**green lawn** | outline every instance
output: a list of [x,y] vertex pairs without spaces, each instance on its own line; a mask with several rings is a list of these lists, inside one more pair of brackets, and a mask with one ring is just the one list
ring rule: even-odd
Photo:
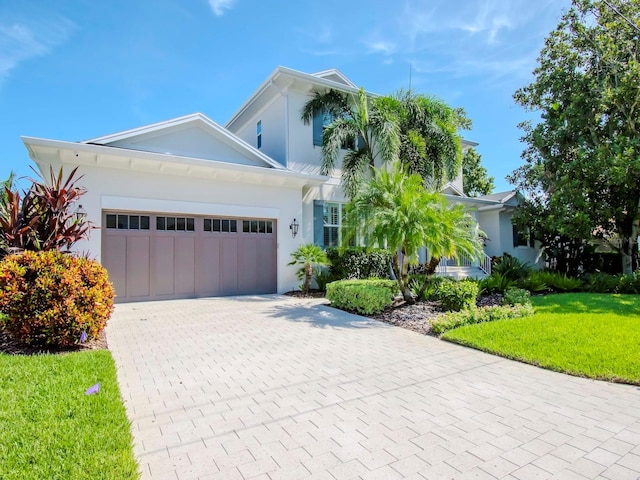
[[498,321],[466,326],[445,333],[442,338],[485,351],[557,371],[598,379],[640,384],[640,295],[621,295],[576,293],[552,295],[531,298],[536,312],[532,317]]
[[[129,425],[117,386],[115,367],[110,352],[104,350],[78,352],[58,355],[14,356],[0,354],[0,477],[4,480],[21,479],[138,479],[137,468],[132,451],[132,442]],[[85,389],[101,381],[100,393],[86,397]]]

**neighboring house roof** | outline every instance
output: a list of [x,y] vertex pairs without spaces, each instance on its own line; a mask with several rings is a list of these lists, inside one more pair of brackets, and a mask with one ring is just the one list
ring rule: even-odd
[[194,113],[188,115],[87,140],[79,143],[98,145],[184,157],[245,163],[282,170],[287,170],[282,165],[249,144],[202,113]]
[[483,199],[490,200],[501,203],[504,203],[515,197],[518,193],[515,191],[504,191],[506,192],[501,192],[482,196],[478,197]]

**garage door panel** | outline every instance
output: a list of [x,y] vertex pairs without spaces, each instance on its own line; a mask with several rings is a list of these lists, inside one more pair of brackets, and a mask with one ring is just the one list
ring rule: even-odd
[[233,295],[238,294],[238,272],[239,264],[238,266],[239,243],[236,238],[222,238],[221,241],[220,262],[220,273],[219,277],[220,285],[220,295]]
[[175,289],[177,294],[183,296],[193,296],[195,293],[195,237],[176,237],[176,251],[175,274],[176,285]]
[[238,267],[239,279],[239,294],[256,293],[257,283],[258,253],[258,244],[259,240],[256,238],[243,238],[240,243]]
[[147,236],[132,236],[127,238],[126,247],[127,276],[126,289],[128,297],[148,297],[150,294],[150,238]]
[[260,253],[259,262],[257,266],[257,284],[256,288],[259,293],[274,293],[277,289],[276,262],[276,245],[275,240],[272,236],[271,238],[263,238],[259,240],[258,249]]
[[110,236],[103,239],[102,253],[103,263],[108,272],[109,280],[113,283],[117,297],[126,297],[126,288],[127,248],[127,238],[124,236]]
[[202,247],[202,251],[198,258],[196,265],[198,272],[197,282],[199,295],[218,295],[220,291],[220,254],[221,244],[220,239],[213,237],[203,238]]
[[175,291],[175,238],[167,236],[156,237],[155,242],[156,248],[154,253],[155,259],[155,273],[154,277],[155,283],[155,293],[159,295],[174,295]]

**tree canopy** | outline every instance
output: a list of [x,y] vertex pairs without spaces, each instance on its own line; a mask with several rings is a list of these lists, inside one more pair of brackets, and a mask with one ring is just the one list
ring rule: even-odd
[[436,190],[446,181],[456,177],[461,166],[462,156],[461,138],[457,130],[469,128],[471,123],[462,109],[452,108],[443,101],[403,89],[394,95],[369,97],[361,87],[356,95],[332,90],[317,92],[305,105],[301,113],[302,120],[308,125],[319,112],[326,112],[333,121],[324,128],[322,152],[322,174],[330,174],[336,166],[341,150],[345,150],[341,166],[343,187],[349,199],[355,195],[360,181],[371,177],[374,167],[384,165],[399,159],[409,172],[419,174],[431,189]]
[[462,161],[463,183],[463,188],[464,192],[467,196],[474,197],[491,194],[494,188],[494,177],[488,175],[487,169],[481,163],[481,155],[473,148],[469,148],[464,154]]
[[640,215],[640,29],[640,3],[621,0],[573,0],[571,8],[564,14],[558,26],[547,38],[538,60],[533,82],[515,93],[515,101],[527,109],[541,113],[539,123],[525,122],[521,125],[527,147],[523,153],[524,165],[511,174],[510,179],[529,198],[515,217],[522,227],[536,223],[546,226],[546,232],[533,229],[534,236],[545,243],[562,237],[570,243],[586,243],[594,234],[619,249],[623,256],[623,271],[630,272],[638,252],[637,240]]

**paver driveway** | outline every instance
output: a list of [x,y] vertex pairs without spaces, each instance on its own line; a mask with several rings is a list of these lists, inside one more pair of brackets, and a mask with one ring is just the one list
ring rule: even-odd
[[314,302],[278,296],[263,296],[173,301],[118,305],[106,333],[118,367],[118,378],[132,425],[136,453],[144,479],[269,479],[292,478],[360,479],[433,478],[517,479],[578,478],[636,479],[640,477],[640,389],[571,377],[509,361],[318,305]]

